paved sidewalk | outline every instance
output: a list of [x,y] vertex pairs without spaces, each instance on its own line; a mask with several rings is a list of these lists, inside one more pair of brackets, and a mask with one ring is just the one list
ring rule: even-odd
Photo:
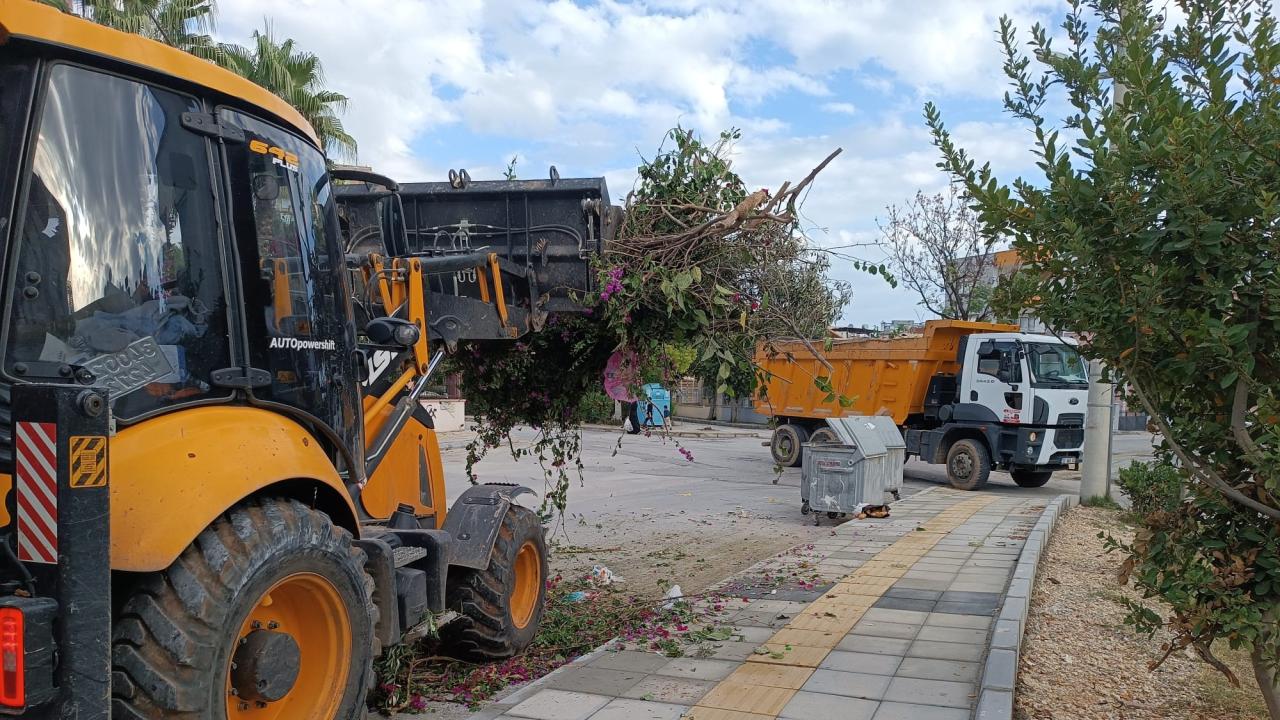
[[[654,653],[602,648],[482,711],[474,720],[504,717],[538,720],[749,720],[829,718],[833,720],[967,720],[972,717],[994,623],[1027,534],[1045,508],[1043,498],[963,492],[941,487],[893,504],[891,519],[850,521],[834,528],[830,537],[767,560],[721,584],[719,590],[734,600],[731,614],[716,620],[735,627],[733,639],[715,644],[709,657],[670,659]],[[780,587],[759,582],[760,576],[785,577],[798,567],[816,576],[816,582]]]

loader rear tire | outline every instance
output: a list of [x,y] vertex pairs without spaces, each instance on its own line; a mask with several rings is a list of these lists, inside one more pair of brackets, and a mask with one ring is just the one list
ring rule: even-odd
[[486,569],[479,570],[451,568],[447,585],[447,607],[460,613],[461,617],[441,627],[440,634],[444,647],[450,654],[472,661],[484,661],[512,657],[527,648],[537,633],[544,613],[548,562],[543,528],[536,515],[528,508],[512,505],[504,517]]
[[797,424],[785,423],[777,426],[773,432],[770,447],[772,457],[777,464],[783,467],[796,467],[802,463],[802,446],[809,438],[809,432],[802,426]]
[[253,499],[231,509],[207,527],[166,571],[144,576],[123,606],[113,628],[113,717],[117,720],[212,720],[310,718],[353,720],[365,717],[365,697],[373,681],[372,660],[378,650],[374,630],[379,615],[372,598],[373,582],[364,569],[364,553],[352,546],[350,534],[323,514],[292,499]]

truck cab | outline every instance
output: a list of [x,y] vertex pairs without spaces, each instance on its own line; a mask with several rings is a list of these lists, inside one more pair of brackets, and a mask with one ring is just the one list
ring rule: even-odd
[[1034,487],[1045,484],[1054,470],[1075,469],[1081,458],[1089,377],[1085,364],[1072,341],[1051,336],[1016,333],[975,333],[962,338],[957,352],[958,374],[940,373],[931,378],[922,416],[910,421],[905,434],[909,452],[934,462],[946,463],[952,483],[982,485],[990,468],[1009,470],[1019,485]]

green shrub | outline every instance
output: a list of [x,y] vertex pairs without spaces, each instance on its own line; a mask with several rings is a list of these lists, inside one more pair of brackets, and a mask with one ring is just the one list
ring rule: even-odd
[[597,423],[611,422],[614,410],[614,400],[601,391],[590,391],[583,396],[580,406],[580,410],[583,421]]
[[1183,499],[1183,479],[1178,469],[1165,462],[1157,462],[1149,464],[1133,461],[1128,468],[1120,469],[1118,483],[1131,500],[1134,514],[1142,518],[1156,512],[1172,512],[1177,510]]

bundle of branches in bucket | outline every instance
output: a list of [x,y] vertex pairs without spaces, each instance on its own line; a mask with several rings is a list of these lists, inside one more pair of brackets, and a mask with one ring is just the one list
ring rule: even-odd
[[[546,329],[511,347],[474,348],[459,366],[479,434],[469,449],[468,470],[474,480],[481,476],[475,465],[489,450],[505,445],[516,458],[535,457],[547,476],[544,510],[564,510],[572,474],[581,479],[579,428],[600,396],[606,366],[613,372],[614,397],[638,396],[641,383],[653,380],[669,382],[682,373],[694,372],[712,383],[718,394],[739,395],[752,392],[760,378],[754,359],[757,343],[775,338],[822,338],[851,295],[847,286],[828,279],[829,256],[812,245],[801,229],[799,208],[814,179],[841,151],[832,152],[798,183],[784,182],[775,193],[763,188],[751,191],[732,168],[729,156],[738,131],[726,132],[709,145],[690,131],[678,127],[669,133],[657,155],[639,166],[637,184],[627,198],[620,232],[596,262],[599,294],[578,298],[588,309],[584,316],[553,315]],[[511,431],[525,425],[537,433],[523,444],[512,442]],[[693,460],[687,449],[679,448],[686,460]]]

